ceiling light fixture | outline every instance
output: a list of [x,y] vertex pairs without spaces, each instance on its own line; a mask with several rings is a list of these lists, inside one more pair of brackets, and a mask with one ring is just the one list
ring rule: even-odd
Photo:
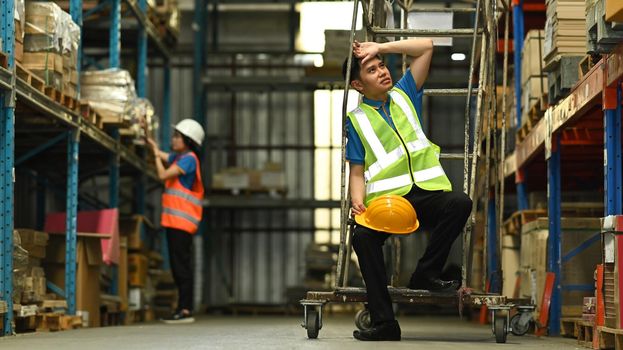
[[462,61],[466,59],[466,55],[462,53],[454,53],[451,55],[451,59],[454,61]]

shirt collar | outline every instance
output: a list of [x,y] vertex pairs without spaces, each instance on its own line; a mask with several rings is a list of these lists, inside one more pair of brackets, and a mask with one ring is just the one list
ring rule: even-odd
[[[376,109],[380,109],[383,104],[383,101],[381,101],[370,99],[364,96],[363,99],[363,103],[364,103]],[[386,105],[388,105],[391,99],[391,96],[388,92],[387,96],[387,100],[385,102]]]

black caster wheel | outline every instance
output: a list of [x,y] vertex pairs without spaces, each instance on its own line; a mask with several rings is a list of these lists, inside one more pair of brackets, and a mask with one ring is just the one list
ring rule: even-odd
[[309,310],[307,313],[307,317],[306,321],[307,327],[307,334],[309,339],[316,339],[318,336],[320,328],[319,321],[319,315],[318,311],[314,310]]
[[506,343],[507,335],[507,319],[505,315],[499,315],[494,318],[494,332],[496,340],[496,343]]
[[516,336],[521,336],[525,335],[528,331],[530,327],[530,320],[522,322],[521,318],[522,314],[518,313],[512,317],[510,321],[511,333]]
[[370,313],[368,309],[362,309],[357,312],[355,316],[355,324],[358,329],[363,331],[364,330],[369,330],[372,326],[370,317]]

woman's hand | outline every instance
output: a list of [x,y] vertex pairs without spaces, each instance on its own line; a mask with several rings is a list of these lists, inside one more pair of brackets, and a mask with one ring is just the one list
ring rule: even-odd
[[151,138],[147,138],[147,142],[151,147],[153,152],[157,157],[160,150],[158,144]]
[[354,41],[353,46],[353,52],[356,58],[363,60],[361,62],[362,66],[369,60],[376,57],[380,52],[380,44],[375,42],[365,42],[361,43],[357,41]]

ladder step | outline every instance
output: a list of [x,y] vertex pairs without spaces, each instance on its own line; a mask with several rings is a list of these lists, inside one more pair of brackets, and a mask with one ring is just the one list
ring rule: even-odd
[[[440,153],[440,159],[457,160],[463,160],[464,158],[464,153]],[[472,157],[472,153],[468,154],[468,158],[471,159]]]
[[[388,28],[372,27],[371,30],[373,34],[381,36],[391,36],[414,37],[473,37],[474,33],[474,29],[398,29]],[[478,34],[482,34],[482,29],[478,29]]]
[[[463,160],[464,158],[464,153],[440,153],[440,159],[457,160]],[[472,159],[474,157],[473,156],[470,152],[468,155],[468,159]]]
[[473,8],[436,8],[416,7],[411,7],[408,12],[412,12],[445,13],[475,13],[477,9]]
[[[468,88],[457,88],[455,89],[424,89],[424,95],[431,96],[466,96],[468,92]],[[478,92],[478,88],[472,88],[472,95],[475,96]]]

